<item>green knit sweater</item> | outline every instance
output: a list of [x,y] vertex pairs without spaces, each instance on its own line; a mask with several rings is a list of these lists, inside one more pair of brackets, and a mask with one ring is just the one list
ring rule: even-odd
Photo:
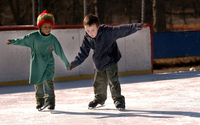
[[44,82],[46,80],[52,80],[54,79],[55,69],[55,65],[54,58],[52,52],[53,51],[60,57],[65,64],[66,67],[69,67],[69,63],[67,59],[59,42],[55,36],[51,34],[48,36],[44,36],[40,33],[39,29],[38,31],[30,33],[31,34],[26,35],[22,38],[12,39],[8,39],[10,40],[12,45],[15,45],[29,47],[31,50],[30,68],[30,72],[29,83],[32,84],[40,84]]

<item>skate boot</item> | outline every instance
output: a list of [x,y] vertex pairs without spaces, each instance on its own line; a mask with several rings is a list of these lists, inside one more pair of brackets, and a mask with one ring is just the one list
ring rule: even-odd
[[101,103],[103,104],[96,102],[98,101],[94,100],[90,102],[88,106],[88,109],[92,109],[97,108],[95,107],[99,104],[102,105],[99,107],[102,107],[104,103]]
[[38,111],[42,111],[43,110],[48,106],[49,106],[49,102],[45,103],[42,107],[38,108]]
[[115,107],[119,110],[124,110],[125,108],[125,103],[124,102],[116,101],[115,103]]
[[43,107],[44,104],[39,102],[38,103],[36,106],[36,109],[41,109],[39,108]]
[[54,110],[55,108],[55,106],[53,105],[48,105],[48,109],[50,110]]

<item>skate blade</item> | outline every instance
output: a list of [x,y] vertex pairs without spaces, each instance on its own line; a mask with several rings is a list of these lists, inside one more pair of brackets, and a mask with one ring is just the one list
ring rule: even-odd
[[92,107],[88,107],[89,111],[90,110],[98,108],[106,106],[104,105],[98,105],[100,106]]
[[120,111],[124,111],[125,109],[125,107],[121,107],[123,108],[116,108]]
[[46,104],[42,107],[37,110],[40,111],[41,111],[45,109],[49,104],[48,102],[47,104]]

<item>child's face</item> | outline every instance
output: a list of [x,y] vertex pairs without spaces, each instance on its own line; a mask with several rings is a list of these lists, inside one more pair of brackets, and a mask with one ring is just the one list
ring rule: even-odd
[[98,28],[96,24],[92,24],[91,26],[87,25],[84,26],[85,30],[90,37],[95,38],[97,34],[98,30]]
[[41,32],[46,35],[49,35],[52,29],[52,25],[48,23],[44,23],[41,27]]

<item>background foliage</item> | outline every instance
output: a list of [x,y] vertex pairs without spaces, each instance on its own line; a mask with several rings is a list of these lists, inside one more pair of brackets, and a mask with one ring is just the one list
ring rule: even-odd
[[[164,32],[182,30],[200,30],[200,0],[145,0],[145,15],[144,22],[148,22],[152,23],[154,28],[154,32]],[[141,0],[87,0],[87,13],[92,13],[98,16],[101,23],[108,24],[135,23],[141,22]],[[55,25],[78,25],[82,24],[82,21],[84,17],[83,7],[84,1],[82,0],[42,0],[42,10],[46,10],[53,14],[55,17],[56,22]],[[0,26],[25,25],[33,25],[33,17],[32,0],[0,0]],[[39,0],[35,0],[35,16],[37,17],[39,14]]]

